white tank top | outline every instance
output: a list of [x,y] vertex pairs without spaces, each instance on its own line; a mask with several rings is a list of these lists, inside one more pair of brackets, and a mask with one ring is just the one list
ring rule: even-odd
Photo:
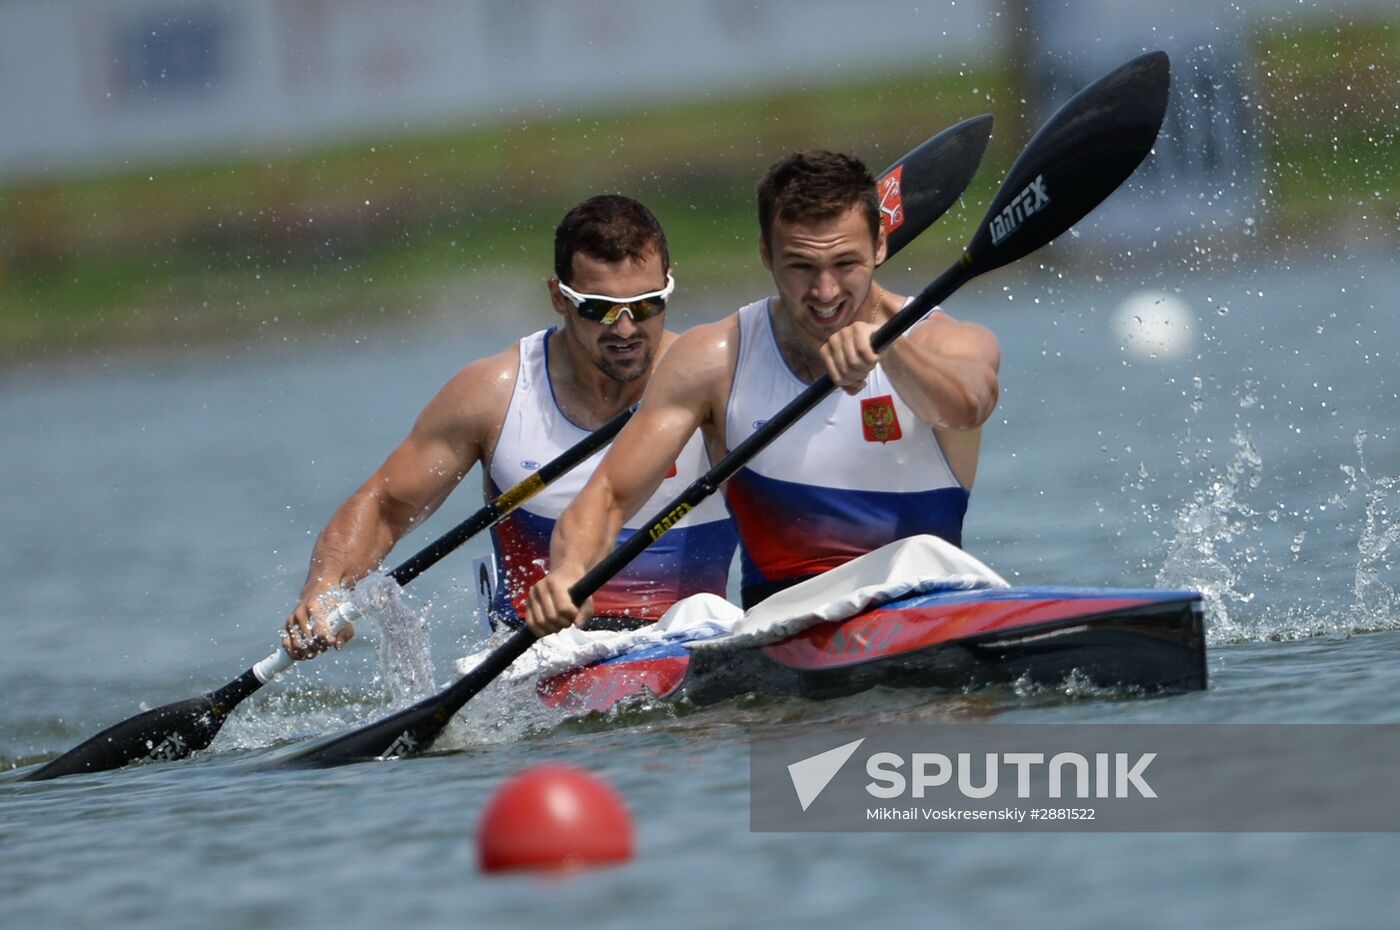
[[[758,454],[726,484],[726,499],[739,533],[746,604],[776,582],[799,579],[825,571],[899,538],[928,533],[958,545],[969,495],[954,476],[932,428],[919,419],[895,391],[881,365],[876,365],[859,396],[836,390]],[[742,308],[738,314],[740,333],[738,358],[726,411],[725,440],[731,450],[807,387],[790,369],[780,353],[766,298]]]
[[[655,620],[677,600],[702,591],[724,596],[736,541],[735,532],[723,502],[716,496],[704,501],[593,596],[597,615]],[[552,328],[520,339],[520,363],[515,385],[487,473],[493,497],[530,476],[541,466],[584,439],[590,431],[571,422],[558,406],[548,374],[548,339]],[[491,531],[498,569],[492,604],[493,619],[514,622],[522,615],[529,588],[544,575],[554,523],[582,488],[602,460],[605,447],[535,495]],[[699,433],[686,444],[671,473],[618,537],[621,543],[710,467]]]

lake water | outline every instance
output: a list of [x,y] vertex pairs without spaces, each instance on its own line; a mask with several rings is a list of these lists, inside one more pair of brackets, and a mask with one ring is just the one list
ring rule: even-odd
[[[492,688],[469,705],[443,752],[423,758],[310,773],[258,769],[280,746],[379,716],[405,675],[384,665],[376,645],[401,645],[406,632],[366,625],[349,648],[300,668],[242,705],[209,751],[189,760],[35,784],[0,783],[0,923],[7,927],[560,926],[880,925],[1394,927],[1398,838],[1392,835],[756,834],[748,832],[747,727],[777,720],[813,728],[860,719],[1044,722],[1400,722],[1400,609],[1396,556],[1400,525],[1400,371],[1394,361],[1400,269],[1388,254],[1341,263],[1125,273],[1023,269],[969,284],[948,310],[992,326],[1004,344],[1003,397],[987,433],[965,544],[1014,583],[1196,587],[1209,595],[1210,690],[1153,700],[1055,689],[951,695],[880,691],[822,704],[746,700],[703,710],[633,710],[618,720],[566,725],[521,711],[515,696]],[[503,346],[529,324],[475,316],[452,325],[437,323],[169,355],[81,356],[59,365],[20,365],[0,376],[0,522],[10,547],[0,566],[0,771],[40,763],[130,713],[217,687],[266,654],[301,582],[313,538],[334,508],[401,437],[424,400],[463,363]],[[634,864],[560,879],[481,877],[474,870],[473,829],[486,799],[507,775],[544,760],[566,760],[598,772],[628,796],[640,835]],[[408,589],[428,625],[431,651],[410,654],[440,685],[477,638],[470,565],[484,538],[439,565]],[[1172,290],[1195,314],[1195,346],[1182,357],[1149,359],[1123,351],[1111,322],[1120,303],[1143,286]],[[479,505],[475,476],[394,557],[402,558]],[[729,307],[702,301],[674,326],[714,317]],[[902,267],[882,277],[910,292],[921,283]]]

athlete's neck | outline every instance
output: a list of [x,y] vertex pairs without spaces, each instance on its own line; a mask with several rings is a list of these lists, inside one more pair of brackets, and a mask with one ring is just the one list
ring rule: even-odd
[[[820,354],[824,341],[796,326],[780,295],[771,301],[770,316],[780,352],[791,371],[802,381],[809,384],[818,379],[826,370]],[[864,301],[849,325],[859,322],[882,324],[898,309],[903,300],[889,294],[873,281]]]
[[548,374],[556,402],[568,418],[582,427],[595,429],[640,400],[656,362],[655,357],[643,376],[627,382],[618,381],[601,371],[562,328],[556,328],[548,337]]

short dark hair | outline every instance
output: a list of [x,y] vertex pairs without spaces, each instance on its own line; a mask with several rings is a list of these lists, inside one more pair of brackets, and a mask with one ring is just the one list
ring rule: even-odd
[[791,153],[771,166],[757,185],[757,195],[760,229],[764,244],[770,244],[773,221],[779,217],[788,222],[812,222],[830,219],[856,206],[860,207],[868,222],[873,240],[878,240],[880,221],[875,179],[863,163],[855,157],[823,150],[808,150]]
[[554,267],[556,278],[567,285],[571,282],[573,256],[580,251],[606,263],[615,264],[627,259],[641,262],[652,249],[658,250],[664,269],[670,269],[668,245],[664,231],[654,214],[640,202],[622,195],[608,194],[591,197],[569,210],[555,230],[554,245]]

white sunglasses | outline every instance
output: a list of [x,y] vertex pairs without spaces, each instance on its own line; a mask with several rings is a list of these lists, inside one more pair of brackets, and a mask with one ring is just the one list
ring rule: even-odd
[[642,322],[659,314],[665,310],[667,298],[672,294],[675,284],[672,274],[668,273],[665,287],[659,290],[630,297],[620,297],[586,294],[575,291],[559,280],[558,287],[560,293],[572,303],[583,318],[606,325],[613,325],[625,310],[634,322]]

